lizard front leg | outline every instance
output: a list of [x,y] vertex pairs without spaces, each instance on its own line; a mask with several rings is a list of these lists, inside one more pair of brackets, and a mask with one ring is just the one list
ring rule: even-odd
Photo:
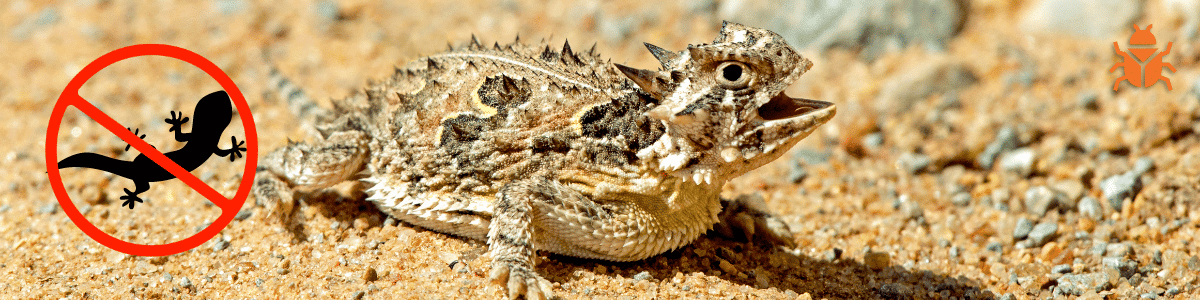
[[494,209],[494,215],[489,229],[488,238],[489,250],[493,258],[490,275],[492,281],[507,288],[509,297],[514,299],[522,295],[529,299],[547,299],[552,297],[551,284],[534,271],[533,224],[533,216],[537,215],[537,202],[549,201],[550,194],[538,190],[546,188],[550,185],[543,180],[532,179],[524,181],[511,183],[501,191]]
[[177,115],[175,111],[171,111],[171,118],[163,120],[167,123],[172,125],[169,130],[175,133],[175,139],[180,142],[185,142],[189,140],[189,136],[190,134],[182,132],[182,124],[186,123],[190,120],[188,117],[184,117],[181,111]]
[[732,200],[721,199],[722,210],[719,216],[719,223],[715,224],[713,229],[717,234],[730,238],[742,237],[751,242],[757,238],[775,245],[790,247],[795,247],[794,239],[788,226],[784,222],[768,212],[762,195],[754,194],[749,195],[742,195]]
[[326,188],[349,179],[364,168],[368,152],[366,133],[354,130],[332,133],[327,139],[314,145],[303,143],[293,143],[271,152],[265,157],[257,168],[255,185],[253,192],[261,205],[265,206],[270,214],[277,216],[279,221],[288,221],[294,210],[296,200],[293,195],[295,191],[311,191]]

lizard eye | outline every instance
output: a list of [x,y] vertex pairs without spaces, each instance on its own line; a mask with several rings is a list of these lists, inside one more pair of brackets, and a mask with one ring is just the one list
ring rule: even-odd
[[748,69],[745,64],[738,62],[725,62],[717,67],[716,78],[718,84],[724,88],[735,89],[743,88],[749,85],[751,74],[746,70]]

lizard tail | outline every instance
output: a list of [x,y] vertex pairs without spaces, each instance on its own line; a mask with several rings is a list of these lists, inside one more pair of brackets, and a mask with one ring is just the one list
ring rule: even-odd
[[131,162],[120,160],[94,153],[84,152],[69,156],[58,163],[58,169],[77,167],[95,169],[111,173],[126,178],[130,178],[136,174],[130,174],[136,170],[130,167]]
[[268,78],[269,82],[269,88],[278,95],[285,100],[289,109],[297,118],[303,122],[311,124],[314,119],[318,116],[328,114],[325,110],[317,105],[302,89],[287,78],[275,65],[271,63],[265,50],[263,56],[270,69]]

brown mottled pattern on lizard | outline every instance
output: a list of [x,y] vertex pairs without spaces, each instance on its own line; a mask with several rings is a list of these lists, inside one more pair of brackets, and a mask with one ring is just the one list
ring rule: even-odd
[[[640,70],[602,61],[593,51],[578,53],[565,44],[560,50],[518,43],[484,46],[475,39],[464,46],[415,61],[355,95],[335,103],[332,111],[317,111],[319,137],[309,143],[294,143],[270,153],[260,167],[255,192],[258,200],[287,221],[294,210],[294,192],[307,192],[355,179],[367,182],[367,200],[400,220],[432,230],[487,241],[493,260],[491,278],[507,287],[511,297],[545,298],[553,287],[532,268],[535,249],[573,256],[618,261],[640,260],[687,244],[719,222],[771,241],[788,244],[792,239],[784,224],[766,213],[760,202],[746,200],[722,201],[718,196],[724,182],[774,160],[836,113],[832,103],[788,97],[782,91],[812,66],[773,32],[726,22],[715,42],[674,52],[646,44],[662,65],[661,71]],[[290,107],[319,110],[305,103],[302,93],[290,92]],[[280,89],[297,91],[281,80]]]

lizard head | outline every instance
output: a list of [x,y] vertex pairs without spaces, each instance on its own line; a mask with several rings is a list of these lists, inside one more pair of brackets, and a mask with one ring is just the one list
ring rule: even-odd
[[666,127],[666,133],[652,145],[638,152],[639,158],[654,162],[658,170],[701,184],[719,184],[772,161],[834,116],[837,107],[828,102],[789,97],[783,91],[813,66],[811,62],[801,56],[779,35],[767,30],[726,22],[712,44],[692,45],[681,51],[669,51],[650,44],[645,45],[663,66],[659,71],[636,69],[620,65],[615,66],[647,94],[659,101],[658,106],[646,112],[646,116],[661,121]]

